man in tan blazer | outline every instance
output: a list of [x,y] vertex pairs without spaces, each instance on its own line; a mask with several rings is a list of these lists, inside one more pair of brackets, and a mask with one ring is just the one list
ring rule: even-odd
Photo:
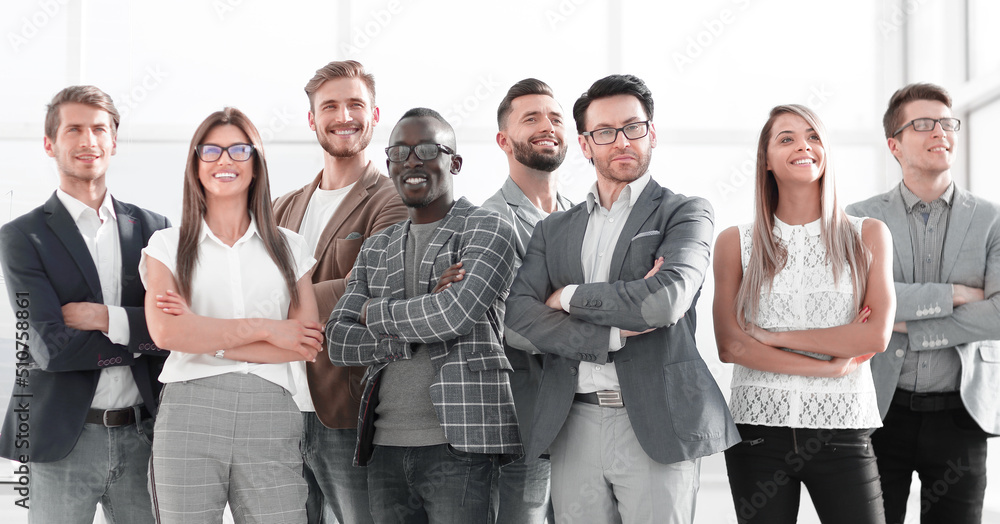
[[[315,249],[316,264],[313,279],[321,323],[325,324],[346,286],[347,279],[363,242],[375,233],[408,217],[407,211],[392,184],[365,155],[379,117],[379,109],[375,104],[375,80],[357,61],[334,61],[319,69],[304,88],[310,100],[309,123],[324,151],[324,168],[312,182],[277,199],[273,206],[278,225],[302,234]],[[310,524],[329,522],[334,515],[340,523],[372,523],[369,506],[366,469],[353,467],[364,367],[334,367],[326,357],[296,368],[296,383],[299,390],[295,397],[304,418],[302,445],[304,464],[303,473],[309,485],[307,511]]]

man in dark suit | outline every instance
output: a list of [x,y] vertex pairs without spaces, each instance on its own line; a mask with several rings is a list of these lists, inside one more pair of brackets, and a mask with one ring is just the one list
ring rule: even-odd
[[358,465],[367,465],[372,516],[375,522],[488,522],[494,464],[520,456],[522,451],[508,375],[511,368],[502,347],[504,300],[510,284],[515,250],[512,227],[496,213],[473,206],[464,198],[454,200],[452,178],[463,166],[452,127],[435,111],[420,107],[406,112],[393,130],[387,152],[389,174],[411,218],[377,233],[363,244],[345,290],[326,327],[329,357],[335,365],[369,365],[359,419]]
[[847,213],[881,219],[892,232],[894,251],[894,275],[897,304],[894,330],[887,349],[871,361],[883,426],[871,436],[880,474],[887,524],[903,523],[914,470],[921,478],[921,523],[981,523],[986,485],[987,436],[1000,434],[1000,263],[1000,206],[957,187],[951,173],[961,122],[952,116],[950,95],[940,86],[919,83],[904,86],[891,97],[883,122],[888,148],[902,168],[902,181],[887,192],[847,207]]
[[508,344],[545,352],[544,370],[526,455],[534,459],[549,449],[552,463],[552,497],[558,522],[692,523],[702,456],[725,450],[739,438],[721,392],[695,345],[695,306],[708,266],[713,230],[712,210],[706,200],[679,195],[657,185],[648,171],[652,148],[656,146],[652,94],[641,80],[631,75],[613,75],[597,81],[575,104],[573,110],[583,154],[596,166],[597,180],[584,202],[563,213],[552,215],[537,225],[508,299],[506,320]]
[[56,95],[47,109],[44,144],[46,153],[56,160],[60,185],[48,202],[0,228],[0,258],[15,316],[26,321],[17,328],[18,376],[0,436],[0,456],[21,462],[30,475],[23,505],[29,506],[29,521],[91,524],[99,502],[109,523],[153,522],[146,478],[159,386],[157,378],[167,353],[153,345],[146,326],[143,304],[145,292],[137,273],[140,252],[154,231],[170,225],[165,217],[113,199],[106,187],[105,176],[111,156],[115,154],[119,115],[110,97],[94,86],[70,86]]

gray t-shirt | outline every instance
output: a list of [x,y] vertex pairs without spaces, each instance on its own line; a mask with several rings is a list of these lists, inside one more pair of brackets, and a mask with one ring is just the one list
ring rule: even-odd
[[[414,344],[412,348],[412,358],[389,363],[382,372],[381,385],[376,413],[374,444],[386,446],[430,446],[447,442],[429,393],[430,386],[436,377],[436,370],[430,358],[430,353],[425,344]],[[410,224],[404,256],[404,274],[406,299],[428,293],[428,289],[421,289],[418,271],[430,239],[440,222],[425,224]]]

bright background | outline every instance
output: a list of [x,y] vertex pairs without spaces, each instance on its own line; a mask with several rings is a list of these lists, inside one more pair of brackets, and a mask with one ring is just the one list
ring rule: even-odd
[[[0,5],[0,100],[6,101],[0,115],[0,225],[43,203],[58,184],[55,165],[42,150],[44,107],[56,92],[70,84],[95,84],[111,94],[123,116],[108,182],[115,197],[165,214],[179,223],[183,166],[190,135],[205,116],[227,104],[245,110],[264,135],[274,197],[308,183],[322,167],[322,153],[306,123],[307,99],[301,89],[316,69],[331,60],[351,58],[361,61],[377,78],[377,101],[383,113],[368,155],[381,165],[389,132],[403,111],[418,105],[439,109],[454,126],[465,162],[455,190],[478,204],[498,189],[506,175],[506,158],[494,142],[496,107],[510,85],[530,75],[549,82],[566,112],[591,82],[610,73],[632,73],[644,79],[654,93],[659,144],[650,167],[657,181],[677,192],[709,198],[716,208],[716,230],[752,220],[753,166],[756,137],[772,105],[801,102],[817,110],[831,132],[827,147],[837,168],[842,205],[885,190],[899,181],[900,171],[886,149],[879,122],[890,94],[908,81],[930,81],[946,86],[955,98],[955,115],[963,120],[955,177],[960,185],[990,199],[1000,199],[989,150],[1000,136],[1000,34],[1000,3],[987,0],[842,0],[834,3],[793,0],[614,1],[582,0],[511,0],[489,4],[454,0],[325,1],[199,0],[132,2],[125,0],[17,0]],[[720,457],[710,457],[704,466],[699,522],[730,522],[733,514]],[[731,370],[716,357],[711,325],[712,277],[708,277],[700,304],[699,345],[726,394]],[[578,202],[595,177],[573,143],[559,176],[563,193]],[[6,300],[0,304],[0,397],[7,394],[12,379],[13,316]],[[1000,522],[1000,448],[993,440],[987,521]],[[801,513],[803,522],[816,521],[807,501]],[[0,498],[0,516],[11,505]]]

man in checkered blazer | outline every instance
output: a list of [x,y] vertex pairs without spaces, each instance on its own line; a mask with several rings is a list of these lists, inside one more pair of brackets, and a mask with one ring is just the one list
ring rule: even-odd
[[389,174],[411,217],[369,238],[361,249],[346,288],[326,327],[330,360],[336,365],[369,365],[359,417],[359,443],[355,462],[367,466],[372,511],[375,522],[428,519],[432,522],[484,522],[489,512],[491,470],[496,462],[515,458],[522,453],[508,375],[511,368],[501,344],[505,299],[513,277],[514,232],[499,215],[453,198],[452,179],[462,168],[452,127],[435,111],[418,107],[405,113],[392,132],[387,150]]

